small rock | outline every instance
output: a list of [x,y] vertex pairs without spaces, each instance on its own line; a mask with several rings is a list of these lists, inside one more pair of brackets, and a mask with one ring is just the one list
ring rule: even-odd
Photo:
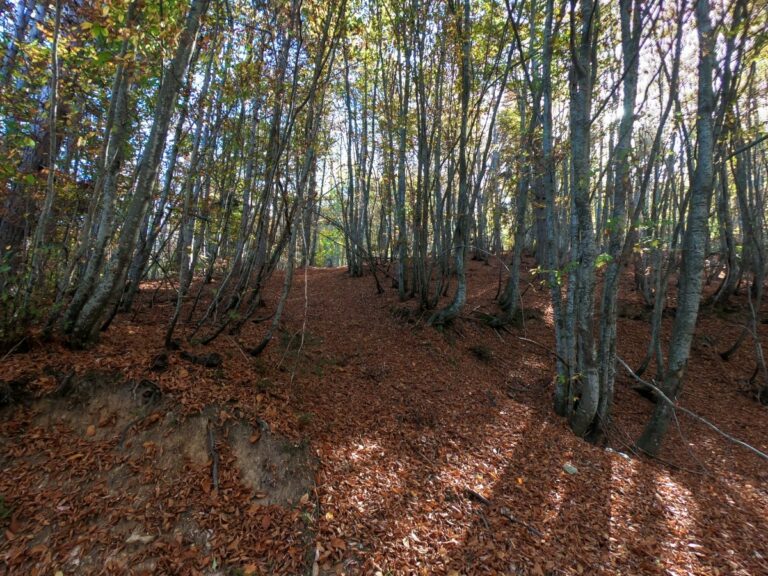
[[153,541],[155,537],[151,535],[142,535],[134,533],[127,538],[126,543],[129,544],[139,543],[143,544],[147,544]]
[[567,473],[572,475],[578,473],[578,469],[572,464],[569,462],[563,465],[563,470]]
[[613,450],[612,448],[608,447],[604,450],[609,453],[613,453],[627,460],[631,460],[631,456],[625,453],[625,452]]

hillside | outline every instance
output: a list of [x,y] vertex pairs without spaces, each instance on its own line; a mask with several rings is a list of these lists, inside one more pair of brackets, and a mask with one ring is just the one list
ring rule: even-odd
[[[256,359],[244,351],[257,344],[269,322],[249,323],[239,336],[222,335],[209,346],[194,346],[182,339],[182,350],[163,355],[163,336],[175,295],[145,284],[132,314],[120,314],[93,349],[77,352],[57,343],[29,342],[1,362],[6,403],[0,421],[0,571],[9,574],[542,574],[768,574],[768,465],[683,413],[658,459],[637,455],[631,449],[653,406],[632,390],[633,380],[623,371],[617,378],[615,421],[605,445],[595,446],[578,439],[552,411],[552,328],[547,294],[525,273],[524,322],[503,332],[482,323],[482,312],[494,312],[500,265],[469,262],[468,299],[463,316],[438,332],[390,287],[377,297],[371,277],[349,278],[344,269],[297,269],[280,333]],[[743,390],[754,366],[748,344],[727,364],[717,355],[739,335],[740,317],[706,312],[700,318],[681,404],[762,451],[768,450],[767,411]],[[623,316],[618,326],[618,355],[634,367],[647,347],[648,322]],[[281,279],[276,275],[267,289],[265,315],[275,307]],[[220,354],[221,366],[207,367],[188,359],[214,359]],[[177,335],[189,334],[190,326],[182,324]]]

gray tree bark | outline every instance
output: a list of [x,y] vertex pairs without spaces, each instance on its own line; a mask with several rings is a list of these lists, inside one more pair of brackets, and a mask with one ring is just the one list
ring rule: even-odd
[[164,149],[174,105],[187,72],[194,46],[197,40],[201,20],[207,9],[208,0],[192,0],[174,56],[164,75],[158,93],[153,124],[141,158],[134,192],[128,207],[114,254],[107,265],[101,278],[74,321],[70,336],[73,343],[81,345],[94,340],[100,327],[100,322],[105,312],[111,308],[112,301],[121,294],[129,261],[137,242],[139,228],[150,200],[153,185]]
[[572,278],[575,282],[573,309],[573,337],[575,345],[576,370],[573,376],[573,389],[574,404],[570,418],[571,427],[576,435],[585,436],[592,430],[599,401],[599,379],[593,330],[596,250],[592,220],[590,195],[591,167],[590,161],[592,96],[595,71],[595,53],[597,40],[598,4],[590,0],[581,0],[577,22],[575,0],[571,0],[571,38],[570,99],[570,125],[574,212],[576,238],[573,253],[575,271]]
[[[715,33],[711,21],[709,0],[697,0],[695,10],[699,47],[697,107],[697,147],[696,166],[691,187],[690,207],[684,239],[678,291],[678,306],[672,331],[669,356],[661,389],[670,398],[675,400],[680,390],[689,356],[701,298],[702,278],[702,266],[708,229],[707,224],[713,189],[714,161],[714,136],[713,117],[714,109],[713,74],[715,66]],[[674,409],[668,402],[658,402],[650,419],[637,443],[638,448],[653,455],[658,453]]]

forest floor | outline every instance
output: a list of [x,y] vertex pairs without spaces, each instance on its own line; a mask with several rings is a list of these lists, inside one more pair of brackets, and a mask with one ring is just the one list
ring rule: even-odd
[[[494,312],[500,265],[470,262],[468,300],[464,316],[442,332],[428,326],[411,301],[400,303],[393,288],[377,297],[371,276],[353,280],[341,269],[297,270],[281,331],[258,359],[244,351],[256,345],[270,322],[250,323],[237,338],[224,334],[207,347],[183,344],[189,355],[220,354],[223,365],[211,368],[188,361],[177,351],[160,358],[171,293],[145,286],[135,314],[120,314],[95,348],[77,352],[57,343],[28,342],[30,350],[3,358],[0,379],[13,404],[0,411],[0,574],[446,574],[627,574],[768,574],[768,465],[685,414],[671,430],[659,460],[633,454],[631,444],[641,431],[653,405],[630,389],[634,382],[621,371],[617,384],[614,423],[606,445],[596,447],[576,438],[552,410],[552,322],[547,293],[527,274],[524,322],[506,332],[491,329],[478,320],[477,312]],[[718,356],[740,334],[741,315],[706,312],[700,320],[681,404],[763,451],[768,450],[768,411],[744,390],[755,363],[750,341],[727,363]],[[638,300],[629,300],[618,329],[619,356],[635,367],[646,351],[649,327]],[[265,316],[274,308],[281,281],[275,277],[267,290]],[[628,282],[624,297],[636,298]]]

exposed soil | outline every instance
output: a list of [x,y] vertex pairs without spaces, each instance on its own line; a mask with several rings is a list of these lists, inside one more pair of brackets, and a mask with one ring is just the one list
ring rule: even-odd
[[[249,323],[239,336],[223,335],[206,347],[183,343],[184,353],[202,359],[215,352],[221,363],[186,361],[178,350],[159,360],[172,295],[146,285],[135,315],[120,315],[93,350],[73,351],[57,344],[34,343],[29,352],[4,359],[1,376],[10,404],[0,415],[0,571],[10,574],[172,573],[177,574],[737,574],[768,575],[768,465],[685,415],[670,433],[659,460],[638,456],[630,450],[652,407],[632,389],[633,381],[622,372],[617,383],[615,423],[605,447],[578,440],[552,411],[552,325],[547,293],[528,275],[521,322],[509,332],[493,330],[482,322],[482,313],[494,313],[499,271],[495,263],[469,262],[469,294],[464,316],[443,332],[430,328],[411,302],[399,303],[395,289],[376,297],[372,278],[352,279],[341,269],[298,270],[280,334],[258,359],[244,352],[258,343],[268,323]],[[768,409],[751,397],[746,383],[755,367],[750,342],[726,363],[718,355],[738,337],[742,320],[739,313],[705,313],[699,325],[681,404],[763,451],[768,450]],[[635,367],[646,352],[649,328],[644,310],[627,283],[619,332],[619,355]],[[274,278],[266,297],[268,310],[274,308],[281,278]],[[664,319],[666,338],[673,319]]]

